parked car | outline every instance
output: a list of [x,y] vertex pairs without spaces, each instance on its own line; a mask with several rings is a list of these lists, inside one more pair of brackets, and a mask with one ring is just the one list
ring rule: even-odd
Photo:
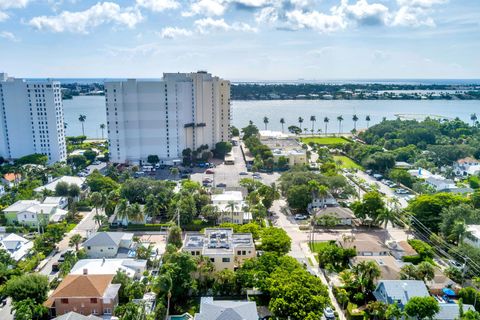
[[59,262],[56,262],[52,264],[52,272],[58,272],[59,270]]
[[215,173],[214,170],[210,169],[207,169],[205,172],[205,174],[214,174]]
[[327,319],[335,319],[335,315],[333,310],[329,307],[328,307],[324,309],[324,315],[326,318]]
[[216,186],[216,187],[221,188],[225,188],[227,185],[224,183],[218,183]]
[[460,263],[454,260],[448,260],[449,265],[450,265],[455,268],[462,270],[463,269],[463,265]]
[[246,176],[244,175],[248,175],[248,172],[240,172],[239,175]]
[[296,214],[294,217],[295,220],[306,220],[307,218],[307,216],[305,215],[300,214]]
[[202,182],[205,183],[211,183],[214,181],[210,178],[204,178]]

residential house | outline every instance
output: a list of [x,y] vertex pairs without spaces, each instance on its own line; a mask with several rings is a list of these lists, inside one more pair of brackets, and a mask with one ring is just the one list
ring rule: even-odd
[[81,259],[71,268],[70,274],[75,275],[80,275],[85,273],[85,272],[91,275],[115,275],[119,271],[123,272],[131,278],[138,279],[142,277],[147,268],[147,260],[140,260],[127,258],[125,259],[104,259]]
[[89,316],[84,315],[74,312],[69,312],[65,314],[64,314],[53,319],[51,320],[102,320],[102,318],[92,315],[87,315]]
[[312,214],[317,219],[322,217],[329,216],[334,217],[338,219],[337,226],[351,226],[354,222],[356,218],[352,211],[348,208],[340,207],[326,207],[322,209],[316,209],[312,210]]
[[88,258],[103,258],[128,257],[132,255],[133,239],[133,233],[115,232],[99,232],[94,234],[83,243],[82,246],[86,250]]
[[187,252],[195,256],[204,256],[209,258],[214,265],[217,271],[225,269],[235,270],[245,259],[256,257],[255,245],[251,233],[233,233],[233,229],[229,228],[206,228],[204,234],[194,233],[188,233],[186,234],[182,251]]
[[393,241],[391,241],[387,243],[387,245],[390,249],[391,253],[396,259],[401,260],[402,260],[404,256],[410,256],[417,255],[417,253],[410,244],[406,241],[397,241],[399,242]]
[[21,178],[22,178],[20,174],[10,173],[5,173],[1,179],[1,181],[2,183],[10,188],[14,187],[16,185],[21,182]]
[[34,191],[40,194],[43,190],[47,190],[51,192],[55,192],[56,186],[58,183],[63,182],[67,183],[69,185],[73,184],[78,186],[80,188],[81,192],[80,198],[81,197],[85,196],[88,190],[88,187],[86,183],[86,179],[84,177],[68,176],[63,176],[61,177],[53,180],[43,186],[35,188]]
[[457,188],[454,181],[450,179],[447,179],[441,176],[436,175],[438,176],[432,176],[426,179],[425,181],[428,185],[432,187],[438,192],[445,190],[453,189]]
[[252,215],[247,209],[247,205],[243,198],[242,191],[225,191],[221,194],[215,194],[211,196],[212,204],[220,214],[219,219],[218,219],[220,223],[224,223],[228,222],[238,224],[242,224],[250,222],[252,219]]
[[477,175],[480,171],[480,160],[470,157],[465,157],[467,158],[460,159],[455,162],[454,161],[453,167],[454,173],[458,176],[464,176]]
[[312,198],[312,202],[308,204],[307,210],[308,208],[309,212],[316,209],[322,209],[326,207],[334,207],[338,206],[338,203],[334,197],[329,192],[325,197],[321,197],[316,193],[314,193]]
[[343,240],[339,240],[338,243],[341,247],[346,248],[355,248],[357,252],[357,256],[386,256],[390,255],[390,250],[378,236],[372,234],[364,233],[357,233],[353,235],[353,241],[349,240],[345,241]]
[[400,274],[401,268],[406,264],[396,259],[392,256],[357,256],[352,258],[350,262],[352,265],[356,265],[362,262],[367,261],[374,261],[380,269],[381,273],[380,279],[385,280],[400,280]]
[[480,225],[468,225],[467,228],[467,230],[470,234],[470,236],[466,237],[464,241],[466,243],[478,248],[480,248]]
[[409,300],[413,297],[428,297],[429,295],[427,288],[424,282],[419,280],[381,280],[377,285],[376,289],[373,293],[377,301],[383,302],[387,304],[392,304],[397,303],[399,307],[403,308]]
[[259,316],[257,312],[256,303],[253,301],[242,301],[220,300],[213,300],[213,297],[201,297],[200,312],[195,314],[194,320],[258,320]]
[[50,204],[55,205],[60,208],[63,209],[65,209],[68,205],[68,201],[67,197],[47,197],[43,200],[43,204]]
[[37,200],[20,200],[3,210],[7,224],[19,224],[34,227],[41,225],[45,225],[51,222],[58,222],[64,219],[67,214],[67,211],[62,209],[56,204],[43,203]]
[[120,288],[121,284],[112,284],[113,275],[93,275],[83,274],[81,275],[67,275],[43,305],[50,309],[50,314],[54,316],[63,315],[73,311],[85,315],[111,315],[118,304],[118,292]]
[[[439,311],[435,316],[435,320],[453,320],[460,319],[460,308],[458,304],[454,303],[439,303],[440,310]],[[463,311],[464,313],[470,310],[475,311],[475,309],[473,305],[469,305],[465,304],[463,306]]]
[[274,131],[264,130],[259,132],[259,138],[262,144],[266,145],[272,152],[275,164],[279,161],[279,159],[283,157],[287,162],[289,166],[299,165],[303,165],[309,163],[306,154],[306,150],[302,148],[302,145],[296,139],[289,136],[279,131]]
[[0,248],[6,250],[14,260],[18,262],[24,258],[30,251],[33,247],[33,242],[22,237],[18,235],[12,233],[0,239]]

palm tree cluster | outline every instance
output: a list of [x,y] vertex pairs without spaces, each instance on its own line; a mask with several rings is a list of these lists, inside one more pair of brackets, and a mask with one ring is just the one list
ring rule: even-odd
[[126,199],[121,199],[118,203],[115,210],[116,214],[117,220],[121,220],[127,224],[129,223],[129,221],[141,223],[145,221],[144,211],[142,207],[137,203],[130,204]]
[[[338,115],[336,119],[338,123],[338,134],[342,134],[342,123],[344,119],[343,115]],[[310,116],[311,127],[310,131],[313,135],[315,132],[315,124],[318,118],[314,115]],[[305,133],[309,132],[307,128],[302,128],[304,121],[305,121],[303,117],[298,117],[297,122],[298,120],[298,128]],[[353,133],[357,133],[357,123],[360,119],[357,114],[353,114],[352,119],[354,126]],[[324,130],[325,136],[328,132],[328,125],[330,121],[329,117],[325,116],[323,119],[324,125]],[[269,129],[268,128],[268,124],[270,123],[270,119],[264,115],[263,120],[265,130]],[[279,122],[280,122],[282,128],[282,132],[284,132],[284,126],[286,122],[285,118],[281,117]],[[371,119],[370,115],[366,115],[365,119],[368,129],[370,124]],[[477,121],[476,120],[476,116],[474,113],[471,117],[472,121]],[[319,133],[323,130],[319,128],[317,131]],[[475,115],[475,120],[473,118]]]

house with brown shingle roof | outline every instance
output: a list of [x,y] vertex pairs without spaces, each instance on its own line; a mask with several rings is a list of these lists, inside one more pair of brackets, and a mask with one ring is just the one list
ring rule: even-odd
[[120,284],[112,284],[114,275],[89,275],[86,270],[83,275],[67,275],[44,304],[46,307],[50,308],[50,314],[53,316],[60,316],[72,311],[84,315],[110,315],[118,304],[118,292],[120,288]]

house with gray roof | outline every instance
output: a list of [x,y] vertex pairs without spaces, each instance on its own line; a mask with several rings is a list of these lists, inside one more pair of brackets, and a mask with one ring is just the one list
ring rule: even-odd
[[392,304],[397,303],[399,307],[403,308],[409,300],[413,297],[426,297],[430,296],[426,286],[423,281],[415,280],[381,280],[378,284],[373,294],[377,301],[383,302],[387,304]]
[[[435,315],[435,319],[438,320],[452,320],[459,319],[460,315],[460,309],[458,304],[454,303],[440,303],[439,305],[440,309],[438,313]],[[475,311],[474,306],[472,305],[463,305],[463,312],[466,312],[470,310]]]
[[201,297],[200,312],[195,314],[194,320],[258,320],[259,318],[256,307],[256,303],[252,301],[242,301],[220,300],[213,301],[213,297]]
[[129,252],[132,247],[133,243],[133,233],[115,232],[97,232],[84,242],[82,246],[86,250],[88,258],[103,258],[128,257]]

